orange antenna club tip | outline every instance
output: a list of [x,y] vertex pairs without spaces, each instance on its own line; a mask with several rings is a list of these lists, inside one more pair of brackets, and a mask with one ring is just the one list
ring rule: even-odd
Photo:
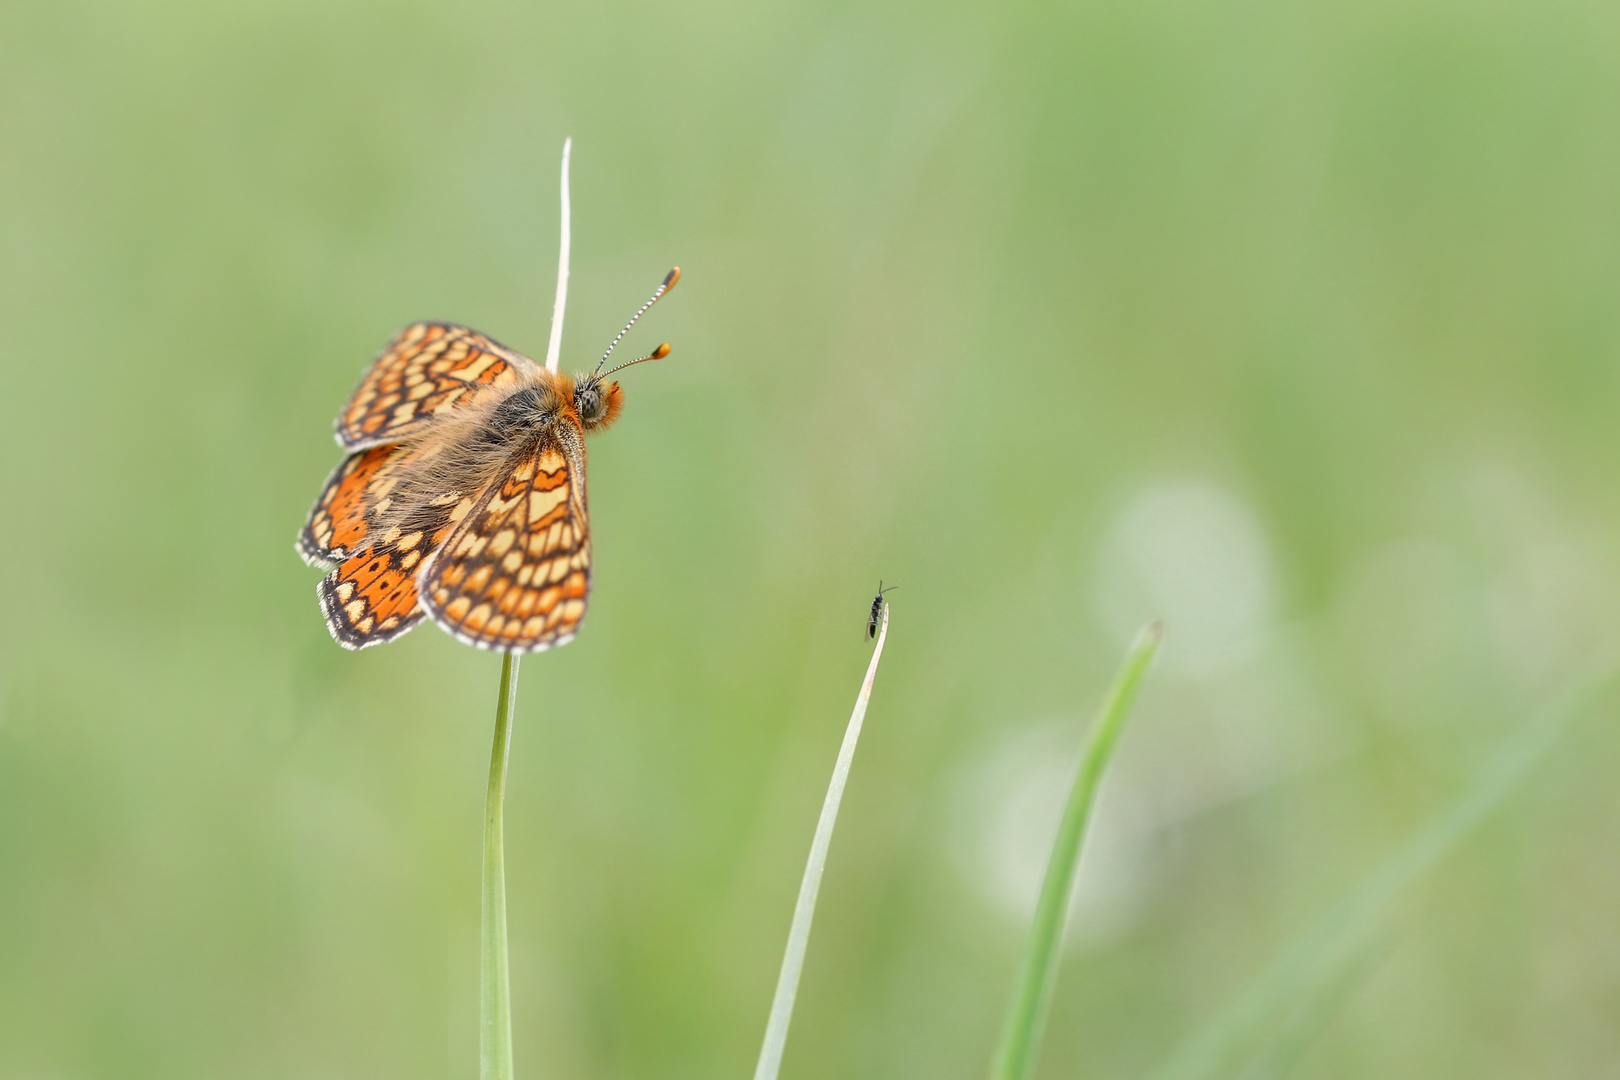
[[[648,309],[670,290],[679,278],[681,272],[678,266],[672,269],[652,296],[635,314],[608,346],[597,366],[596,373],[601,374],[606,361],[618,343]],[[650,359],[656,359],[667,353],[667,344],[662,347],[664,352],[650,355],[632,363]],[[619,367],[630,366],[626,364]]]
[[631,365],[664,358],[670,353],[671,349],[669,343],[665,342],[648,355],[619,365],[605,372],[601,373],[604,378]]

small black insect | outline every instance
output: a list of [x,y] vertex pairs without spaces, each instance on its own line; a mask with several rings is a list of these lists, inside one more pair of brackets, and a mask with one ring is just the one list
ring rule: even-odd
[[879,589],[872,602],[867,628],[867,635],[869,639],[875,638],[881,621],[882,611],[884,603],[884,593],[898,588],[898,586],[891,586],[885,589],[880,579]]

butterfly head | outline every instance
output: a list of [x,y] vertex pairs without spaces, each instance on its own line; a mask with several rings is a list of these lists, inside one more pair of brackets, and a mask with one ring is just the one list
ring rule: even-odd
[[623,405],[623,393],[619,383],[594,374],[579,375],[574,387],[573,403],[582,427],[589,432],[600,431],[611,425],[619,416]]
[[603,366],[617,344],[646,311],[673,287],[680,276],[679,266],[671,270],[657,290],[613,340],[593,373],[579,375],[574,382],[573,404],[582,426],[588,433],[603,430],[618,418],[623,406],[623,392],[618,382],[609,380],[608,376],[633,364],[664,358],[670,353],[670,346],[666,341],[648,355],[625,363],[603,372]]

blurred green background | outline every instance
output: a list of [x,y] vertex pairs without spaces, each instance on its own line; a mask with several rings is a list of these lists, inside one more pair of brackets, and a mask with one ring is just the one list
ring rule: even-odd
[[[1062,790],[1088,716],[1137,625],[1163,616],[1169,637],[1108,782],[1078,898],[1040,1075],[1138,1077],[1151,1070],[1468,779],[1495,746],[1620,630],[1620,353],[1620,8],[1586,0],[1157,0],[1079,4],[98,4],[17,2],[0,6],[0,536],[0,1079],[475,1076],[479,825],[499,662],[425,626],[392,646],[349,655],[330,641],[291,540],[337,453],[329,425],[366,362],[406,322],[449,318],[543,355],[555,276],[557,156],[574,136],[574,261],[564,366],[584,368],[673,263],[687,275],[629,343],[674,342],[673,359],[626,373],[626,417],[590,448],[597,591],[581,639],[524,665],[507,820],[518,1069],[526,1077],[747,1077],[751,1072],[813,818],[867,655],[863,619],[878,578],[899,584],[888,651],[831,860],[784,1076],[969,1079],[985,1070]],[[1573,728],[1527,784],[1392,912],[1387,949],[1298,1065],[1302,1077],[1595,1077],[1620,1062],[1620,744],[1611,704]]]

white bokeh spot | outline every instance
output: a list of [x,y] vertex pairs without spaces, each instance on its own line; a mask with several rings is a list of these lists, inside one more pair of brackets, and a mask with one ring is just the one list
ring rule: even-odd
[[1242,502],[1220,487],[1202,479],[1184,478],[1152,483],[1131,496],[1109,527],[1098,554],[1096,595],[1102,621],[1121,642],[1129,641],[1145,622],[1161,618],[1167,627],[1162,662],[1189,675],[1213,676],[1255,659],[1267,646],[1275,617],[1275,576],[1270,547],[1258,519]]
[[[977,753],[957,776],[952,792],[952,862],[981,900],[1013,926],[1026,926],[1032,916],[1078,761],[1077,721],[1069,720],[1014,729],[984,753]],[[1068,947],[1091,948],[1120,936],[1137,923],[1156,878],[1153,842],[1157,824],[1151,811],[1118,776],[1111,776],[1099,794],[1085,840],[1065,934]]]

